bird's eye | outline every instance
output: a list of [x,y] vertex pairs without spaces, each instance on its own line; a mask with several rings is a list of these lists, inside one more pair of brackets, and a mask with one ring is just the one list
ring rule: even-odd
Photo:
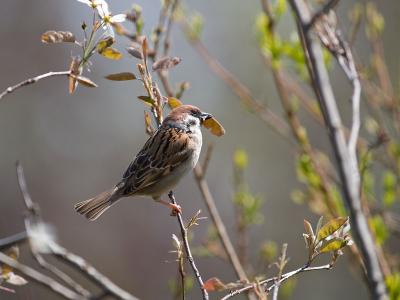
[[190,120],[189,123],[190,126],[192,126],[196,125],[196,121],[194,120]]

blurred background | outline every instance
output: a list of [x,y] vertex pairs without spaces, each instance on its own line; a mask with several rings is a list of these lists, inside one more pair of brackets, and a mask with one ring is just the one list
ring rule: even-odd
[[[134,59],[126,55],[118,63],[96,56],[88,76],[100,86],[96,89],[78,88],[75,94],[69,96],[67,79],[54,77],[19,90],[8,96],[0,103],[0,190],[0,238],[24,230],[23,217],[24,207],[15,176],[15,161],[20,160],[24,168],[31,196],[41,207],[43,218],[56,228],[58,240],[62,245],[85,258],[116,283],[141,299],[173,299],[167,282],[176,278],[177,271],[171,237],[179,229],[176,219],[169,216],[168,210],[146,198],[127,198],[94,222],[89,222],[74,212],[73,205],[95,195],[116,183],[129,163],[147,139],[143,122],[144,105],[135,98],[144,92],[140,82],[113,82],[103,79],[106,74],[127,71],[136,72]],[[248,151],[249,165],[245,174],[250,190],[264,199],[262,210],[265,222],[252,228],[250,234],[250,260],[257,264],[260,243],[266,240],[288,243],[289,270],[302,265],[307,256],[302,235],[304,218],[309,219],[315,224],[318,219],[306,206],[293,203],[289,193],[302,185],[296,180],[294,146],[269,129],[262,121],[243,108],[235,95],[210,70],[186,40],[178,25],[173,27],[171,55],[182,57],[183,62],[169,73],[174,84],[184,80],[190,83],[190,89],[185,92],[183,100],[215,115],[228,132],[219,140],[204,130],[204,144],[215,142],[214,153],[206,176],[223,219],[234,241],[233,178],[232,156],[237,148]],[[81,21],[91,21],[91,9],[77,1],[23,0],[2,0],[0,14],[0,63],[0,90],[28,78],[45,72],[67,70],[71,55],[79,54],[77,49],[65,44],[45,45],[40,42],[40,35],[47,30],[67,30],[79,37]],[[205,21],[202,39],[212,54],[252,90],[254,97],[267,103],[273,110],[282,115],[270,71],[261,62],[255,34],[255,18],[261,11],[259,2],[230,0],[210,1],[187,0],[185,6],[201,13]],[[350,269],[348,259],[344,255],[332,271],[300,274],[291,299],[367,299],[367,290],[360,277]],[[398,36],[400,5],[397,1],[386,1],[380,7],[386,22],[384,39],[389,70],[395,76],[398,72]],[[187,218],[200,209],[207,211],[191,173],[183,179],[174,192]],[[232,267],[217,258],[197,257],[197,262],[204,279],[215,276],[226,282],[236,279]],[[0,299],[58,299],[54,294],[32,283],[17,289],[16,295],[0,292]],[[155,1],[134,1],[143,7],[145,32],[149,33],[158,20],[160,3]],[[334,67],[332,78],[344,111],[350,107],[348,100],[349,87]],[[306,121],[311,141],[319,148],[328,149],[326,133],[312,121]],[[192,246],[199,246],[206,236],[209,219],[193,230]],[[132,6],[132,0],[110,1],[110,7],[113,13],[123,12]],[[342,1],[338,13],[345,20],[352,1]],[[287,18],[280,29],[289,35],[294,29],[291,18]],[[21,261],[34,266],[28,250],[22,246]],[[128,41],[119,37],[117,46],[124,54]],[[362,54],[368,52],[360,38],[356,46]],[[199,299],[196,287],[188,299]],[[274,273],[265,266],[261,270]]]

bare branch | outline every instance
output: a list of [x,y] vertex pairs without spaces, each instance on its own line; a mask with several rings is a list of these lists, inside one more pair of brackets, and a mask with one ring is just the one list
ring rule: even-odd
[[0,251],[4,250],[16,244],[18,244],[22,242],[25,242],[28,238],[27,232],[25,231],[24,231],[14,235],[0,239]]
[[215,201],[211,193],[207,182],[202,176],[203,173],[200,166],[198,164],[194,169],[195,178],[199,188],[207,207],[210,214],[212,220],[217,230],[217,232],[225,251],[239,279],[248,282],[248,279],[243,267],[240,262],[226,229],[215,203]]
[[307,59],[309,59],[315,91],[319,101],[330,135],[331,142],[338,165],[344,196],[349,208],[353,228],[356,241],[361,250],[367,270],[369,282],[369,287],[374,299],[388,299],[386,289],[375,248],[374,242],[368,226],[367,220],[362,210],[360,198],[360,180],[357,161],[354,160],[354,156],[349,152],[343,131],[343,127],[327,71],[325,67],[320,46],[313,38],[312,33],[308,28],[307,24],[310,24],[312,17],[304,0],[291,0],[290,3],[295,14],[298,20],[300,33],[304,38],[304,51],[308,54]]
[[[283,274],[282,275],[280,281],[279,279],[279,284],[281,284],[285,281],[294,276],[300,273],[312,271],[323,270],[329,270],[333,267],[329,264],[315,267],[310,267],[307,263],[306,265],[293,271]],[[227,295],[220,299],[221,300],[225,300],[230,299],[249,290],[250,290],[254,289],[255,285],[251,284],[239,289],[232,291]],[[259,281],[259,285],[266,285],[269,283],[274,282],[276,282],[269,287],[265,289],[267,290],[265,291],[269,292],[274,288],[276,283],[278,279],[278,277],[274,277]]]
[[[226,69],[209,53],[208,49],[204,46],[200,40],[190,40],[192,45],[212,71],[225,82],[247,107],[251,109],[272,129],[279,134],[285,137],[289,137],[289,129],[286,123],[277,115],[253,97],[248,88],[244,85],[231,73]],[[187,31],[187,23],[181,23],[183,30]]]
[[129,300],[137,300],[137,298],[127,292],[116,285],[109,279],[101,273],[94,267],[88,263],[85,259],[69,251],[58,244],[52,242],[49,246],[53,255],[58,258],[79,270],[86,276],[110,294],[120,299]]
[[87,299],[62,285],[53,279],[47,276],[42,274],[35,270],[27,266],[20,263],[4,254],[0,251],[0,261],[5,264],[17,270],[23,274],[27,277],[40,284],[48,288],[55,293],[67,299],[79,300],[80,299]]
[[23,81],[13,86],[11,86],[7,88],[1,93],[0,94],[0,100],[6,95],[13,92],[18,89],[25,86],[33,84],[39,81],[40,80],[50,77],[57,76],[68,76],[71,74],[70,71],[61,71],[59,72],[49,72]]
[[[206,290],[203,285],[204,285],[201,275],[194,261],[191,251],[190,246],[188,241],[187,230],[183,221],[181,213],[177,213],[177,217],[181,231],[181,233],[187,257],[196,277],[198,283],[202,292],[202,295],[204,300],[208,300],[209,298],[208,292]],[[168,195],[170,199],[171,203],[177,205],[173,191],[170,191]]]
[[38,263],[43,269],[47,270],[52,273],[63,281],[76,291],[76,292],[80,294],[86,298],[91,298],[91,293],[86,289],[78,283],[67,274],[62,271],[55,266],[46,261],[42,255],[37,251],[34,250],[34,248],[30,247],[32,255]]
[[[91,279],[110,294],[119,299],[130,300],[137,300],[137,298],[123,290],[92,266],[84,259],[70,252],[50,239],[47,244],[51,254],[60,259],[68,263],[79,270],[84,275]],[[33,224],[42,222],[37,204],[32,199],[28,191],[23,169],[20,163],[17,161],[17,173],[19,186],[22,193],[25,204],[28,210],[28,215],[25,221],[27,232]],[[31,249],[32,253],[41,265],[52,272],[60,278],[65,281],[83,294],[89,293],[67,275],[54,266],[53,266],[46,262],[44,260],[34,249]]]

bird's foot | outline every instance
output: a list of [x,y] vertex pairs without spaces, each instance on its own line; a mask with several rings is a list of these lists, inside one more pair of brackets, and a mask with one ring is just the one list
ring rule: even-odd
[[171,209],[171,216],[176,216],[180,213],[182,213],[182,209],[179,205],[168,202],[161,199],[158,199],[154,201],[156,201],[164,205],[165,205]]
[[171,214],[169,215],[174,216],[176,216],[181,213],[182,213],[182,209],[181,206],[177,205],[178,204],[169,203],[169,205],[171,208]]

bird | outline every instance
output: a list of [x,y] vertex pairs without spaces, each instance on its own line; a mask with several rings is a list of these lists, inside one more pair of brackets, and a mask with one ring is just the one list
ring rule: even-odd
[[197,107],[192,105],[183,105],[174,108],[164,120],[160,126],[150,137],[123,174],[122,179],[112,188],[90,199],[75,204],[74,208],[80,214],[93,221],[100,217],[105,211],[122,198],[130,196],[150,196],[156,201],[170,207],[175,214],[181,212],[180,206],[168,202],[161,199],[161,196],[175,187],[183,176],[193,169],[197,163],[200,155],[202,144],[202,140],[201,125],[207,123],[214,118],[211,114],[203,112]]

